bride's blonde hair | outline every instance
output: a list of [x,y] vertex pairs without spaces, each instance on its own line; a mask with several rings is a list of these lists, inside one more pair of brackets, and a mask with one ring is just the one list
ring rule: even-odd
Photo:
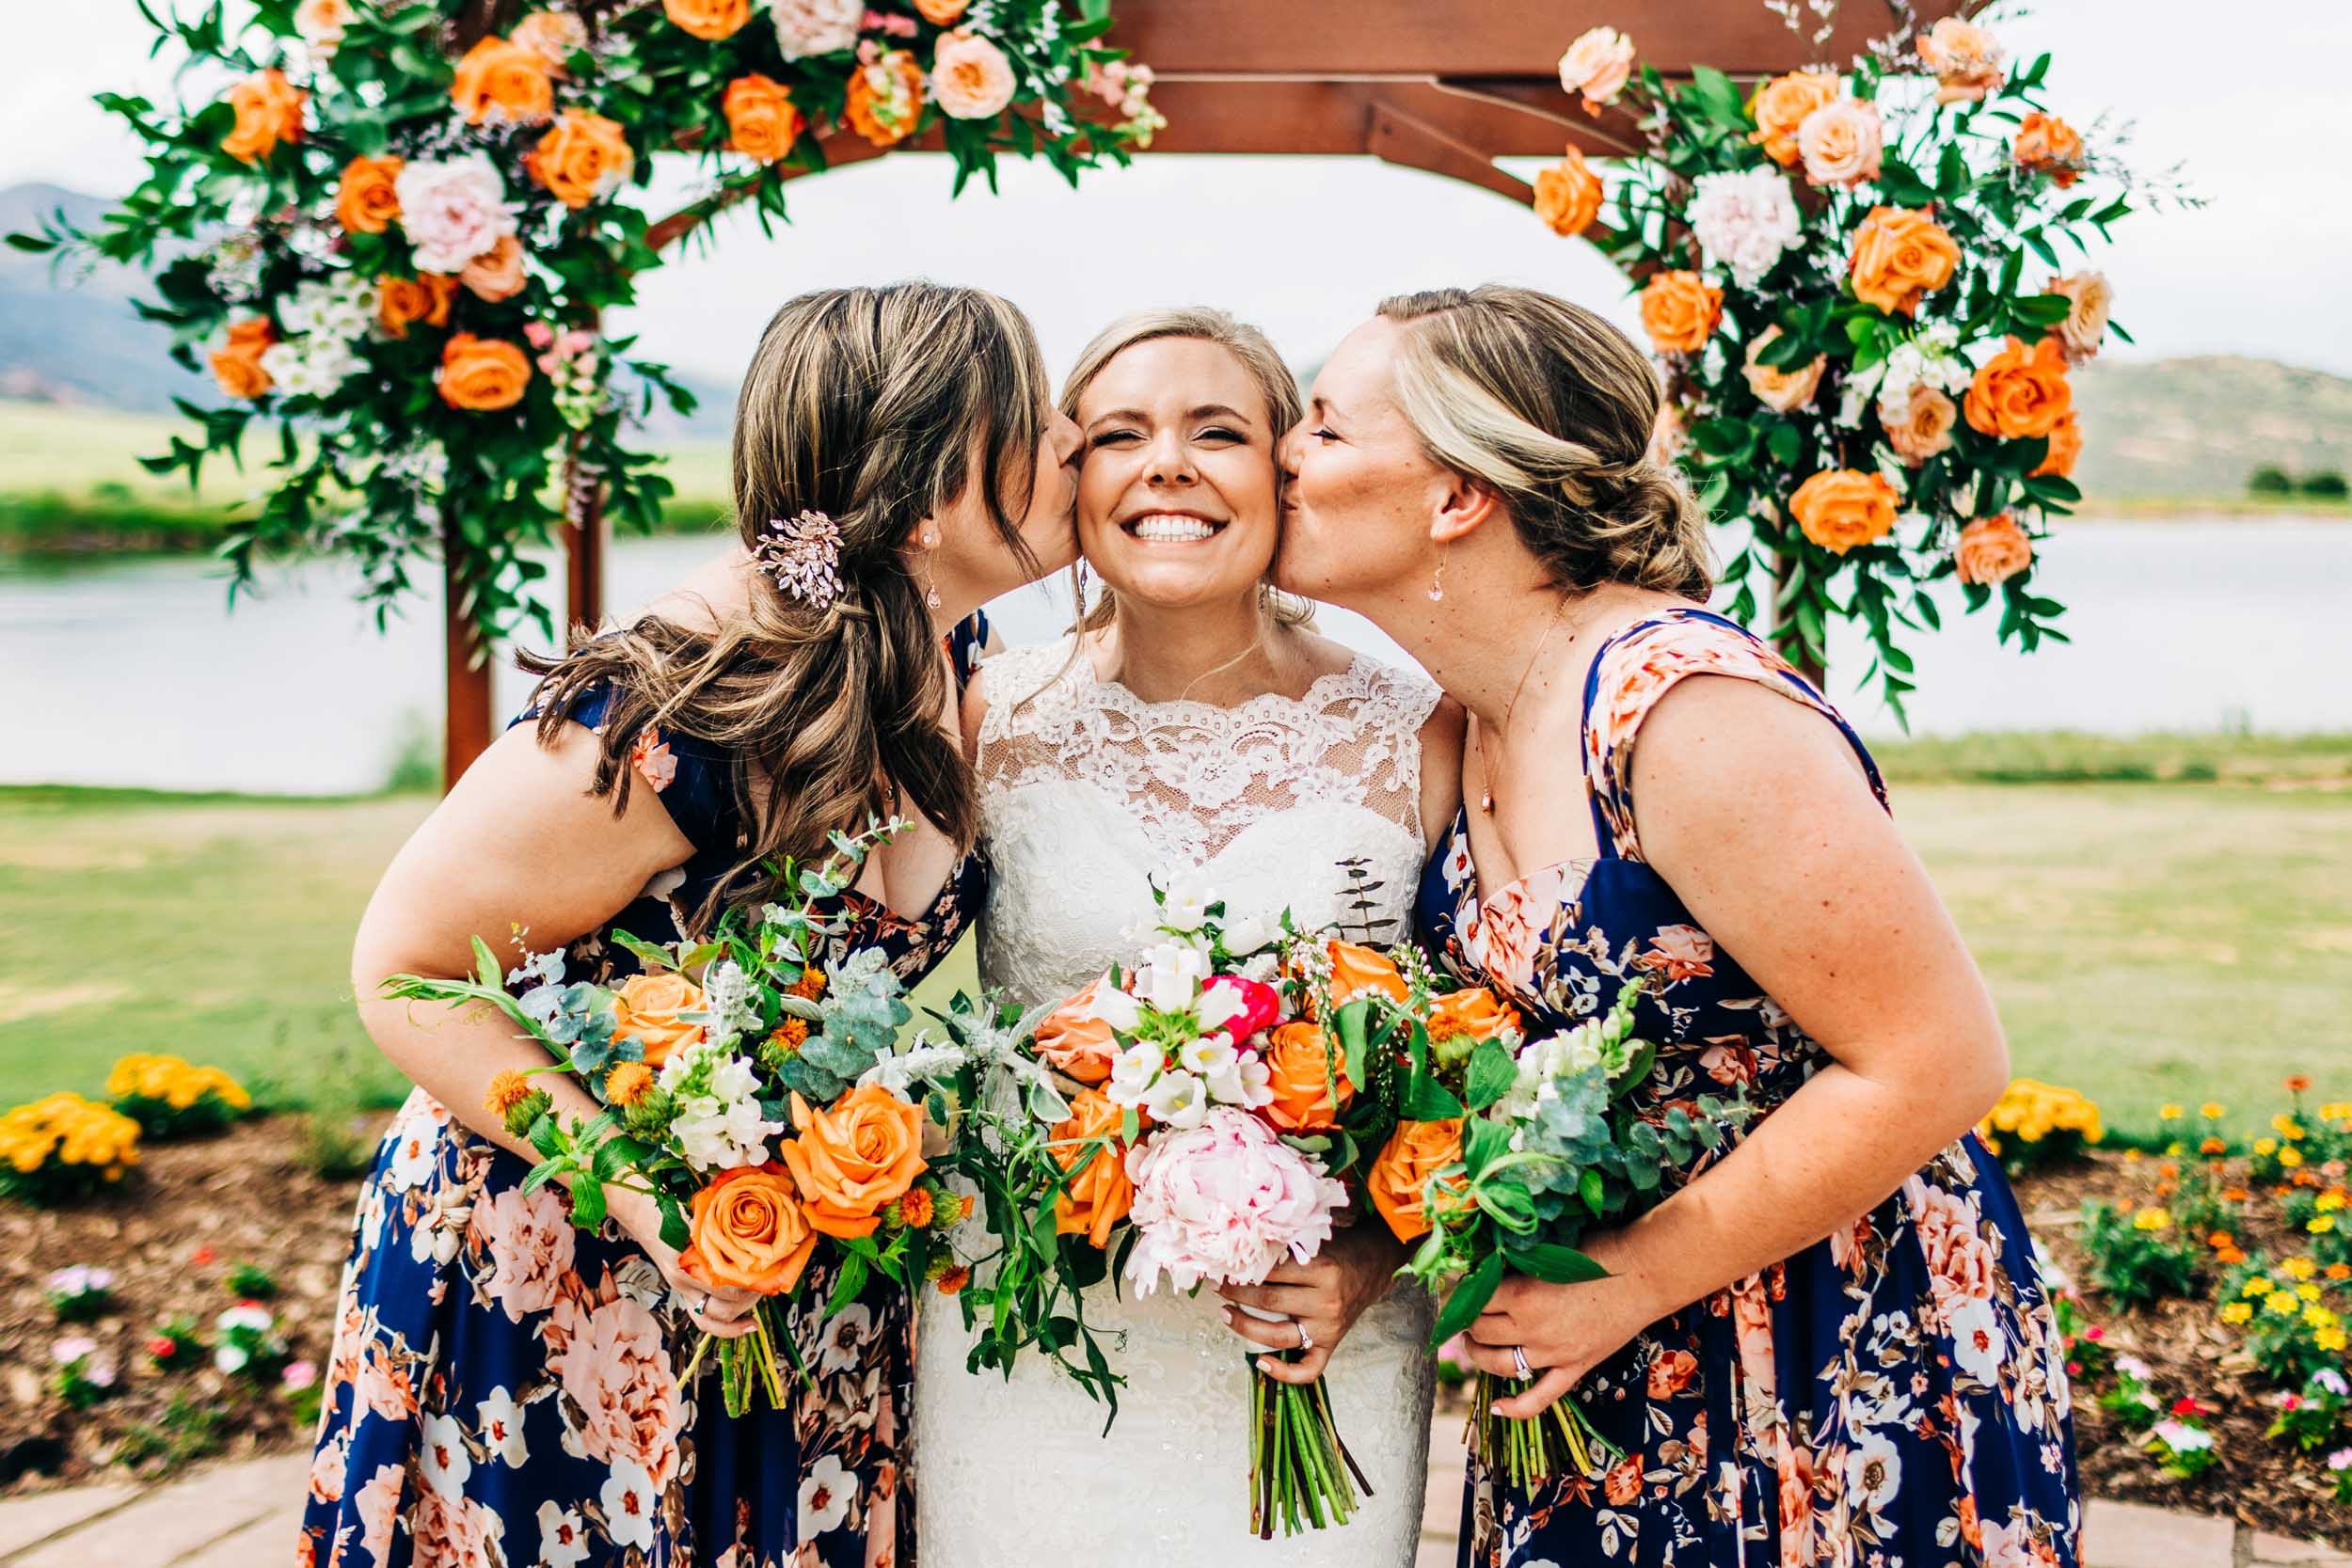
[[[1213,306],[1155,307],[1120,317],[1104,327],[1085,346],[1065,381],[1059,401],[1062,412],[1075,420],[1078,404],[1091,383],[1112,360],[1131,347],[1156,340],[1182,339],[1210,342],[1228,351],[1239,361],[1264,398],[1272,438],[1276,446],[1304,416],[1304,403],[1296,378],[1262,330]],[[1115,595],[1105,583],[1100,600],[1089,610],[1086,603],[1082,565],[1073,565],[1071,576],[1078,633],[1093,632],[1109,626],[1116,612]],[[1312,603],[1266,585],[1261,588],[1276,622],[1289,626],[1311,624]]]

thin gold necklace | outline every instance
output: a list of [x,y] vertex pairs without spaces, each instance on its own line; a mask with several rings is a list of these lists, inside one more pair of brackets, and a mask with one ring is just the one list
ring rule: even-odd
[[[1501,726],[1506,733],[1518,700],[1536,662],[1559,626],[1567,603],[1567,597],[1563,594],[1548,622],[1546,631],[1531,654],[1505,708]],[[1482,768],[1481,813],[1491,817],[1496,810],[1496,800],[1493,788],[1495,774],[1486,745],[1486,727],[1482,723],[1478,728],[1477,742]]]

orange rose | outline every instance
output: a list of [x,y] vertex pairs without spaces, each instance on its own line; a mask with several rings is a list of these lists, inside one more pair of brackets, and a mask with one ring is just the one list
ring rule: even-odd
[[1820,470],[1801,484],[1789,500],[1789,508],[1806,537],[1825,549],[1840,554],[1885,536],[1895,526],[1899,497],[1894,486],[1883,474],[1847,469]]
[[1335,1009],[1364,994],[1378,993],[1402,1004],[1406,998],[1407,987],[1396,965],[1385,956],[1370,948],[1334,939],[1327,946],[1331,965],[1330,1004]]
[[1956,16],[1939,20],[1916,44],[1921,62],[1939,78],[1938,103],[1982,101],[2002,80],[2003,50],[1988,30]]
[[890,147],[913,134],[920,118],[925,82],[923,71],[909,52],[893,49],[869,65],[862,65],[850,76],[843,116],[850,127],[877,147]]
[[1951,236],[1924,211],[1874,206],[1857,232],[1851,266],[1855,296],[1889,313],[1915,314],[1922,294],[1947,286],[1959,261],[1959,249]]
[[687,1273],[715,1287],[744,1290],[765,1296],[788,1292],[797,1283],[817,1244],[817,1237],[782,1166],[772,1161],[761,1165],[730,1168],[694,1194],[690,1212],[691,1243],[679,1257]]
[[633,153],[619,123],[587,111],[566,110],[524,159],[531,176],[570,208],[579,209],[604,195],[627,178],[633,166]]
[[1722,315],[1723,291],[1693,271],[1675,270],[1659,273],[1652,277],[1641,294],[1640,316],[1659,354],[1695,354],[1714,332]]
[[507,300],[524,290],[526,279],[520,241],[512,234],[501,236],[491,249],[467,261],[456,279],[478,297],[492,303]]
[[222,151],[248,165],[263,162],[280,143],[298,141],[303,134],[302,116],[307,93],[294,87],[279,71],[266,70],[232,85],[227,98],[234,112],[232,127],[220,144]]
[[353,158],[341,176],[335,206],[336,217],[345,230],[352,233],[379,234],[401,214],[394,183],[405,162],[398,156],[373,158],[361,156]]
[[248,400],[259,398],[270,389],[274,381],[261,364],[262,353],[276,341],[272,324],[268,318],[259,316],[228,325],[222,345],[210,356],[210,367],[223,391],[230,397]]
[[1604,193],[1602,182],[1577,149],[1568,147],[1560,162],[1538,172],[1534,182],[1535,214],[1556,233],[1565,236],[1578,235],[1592,224],[1602,204]]
[[[510,342],[458,332],[445,345],[439,385],[440,395],[452,407],[472,411],[491,411],[512,406],[522,399],[532,372],[521,349]],[[647,1059],[660,1063],[649,1045]],[[698,1025],[692,1032],[699,1038]]]
[[457,287],[456,280],[441,275],[427,274],[416,280],[389,276],[379,278],[379,323],[389,336],[405,340],[411,325],[421,322],[437,328],[448,325],[450,307]]
[[1274,1028],[1264,1056],[1273,1100],[1263,1108],[1267,1120],[1286,1132],[1309,1132],[1331,1129],[1353,1098],[1355,1089],[1333,1054],[1324,1030],[1313,1022],[1293,1022]]
[[1987,585],[1996,584],[2025,570],[2033,561],[2032,542],[2009,513],[1969,522],[1961,531],[1954,548],[1954,559],[1960,582]]
[[810,1222],[820,1233],[839,1237],[865,1237],[878,1227],[881,1210],[905,1194],[927,1166],[921,1153],[922,1115],[916,1107],[876,1084],[854,1088],[827,1110],[812,1110],[796,1091],[790,1099],[797,1136],[782,1144],[781,1153],[803,1198]]
[[2021,121],[2013,144],[2013,155],[2018,166],[2029,172],[2047,172],[2055,184],[2064,189],[2078,180],[2084,147],[2080,135],[2059,118],[2029,111]]
[[970,0],[914,0],[916,10],[928,21],[941,27],[950,26],[960,20],[968,8]]
[[1836,100],[1840,92],[1839,78],[1832,72],[1802,71],[1772,78],[1756,93],[1751,108],[1759,128],[1749,139],[1762,146],[1768,156],[1783,166],[1793,166],[1803,155],[1797,135],[1801,125],[1812,113]]
[[1424,1206],[1424,1193],[1428,1180],[1438,1170],[1461,1160],[1461,1119],[1457,1118],[1428,1122],[1402,1121],[1366,1175],[1364,1184],[1374,1203],[1399,1240],[1410,1242],[1427,1233],[1432,1226]]
[[1107,976],[1099,978],[1044,1018],[1036,1025],[1035,1039],[1039,1055],[1052,1067],[1083,1084],[1100,1084],[1109,1077],[1112,1059],[1119,1048],[1112,1026],[1091,1013],[1098,988],[1107,984]]
[[1963,402],[1967,423],[1981,434],[2012,439],[2048,436],[2072,411],[2071,387],[2066,377],[2063,349],[2056,340],[2044,338],[2029,348],[2012,337],[2006,346],[1978,370]]
[[[637,1040],[644,1048],[644,1061],[659,1069],[674,1052],[703,1042],[705,1025],[681,1020],[679,1014],[702,1010],[706,1005],[704,994],[691,981],[673,971],[630,975],[615,991],[615,1040]],[[480,343],[486,348],[503,348],[521,356],[511,344],[475,339],[467,333],[452,339],[449,351],[454,357],[460,343]],[[483,406],[507,406],[514,399]]]
[[1130,1212],[1135,1188],[1125,1170],[1123,1147],[1117,1142],[1124,1113],[1098,1090],[1081,1090],[1073,1102],[1073,1115],[1051,1130],[1054,1156],[1064,1170],[1071,1170],[1085,1141],[1108,1135],[1113,1141],[1096,1151],[1085,1167],[1072,1178],[1056,1198],[1056,1227],[1058,1234],[1083,1233],[1097,1249],[1106,1247],[1112,1228]]
[[2070,303],[2069,314],[2050,331],[2064,350],[2069,365],[2085,362],[2096,356],[2108,324],[2114,289],[2102,272],[2089,271],[2074,275],[2052,277],[2044,286],[2044,293],[2064,296]]
[[534,50],[494,36],[478,40],[457,62],[452,93],[453,101],[469,124],[481,125],[494,119],[519,123],[537,123],[548,119],[553,108],[552,81],[547,59]]
[[1508,1031],[1523,1031],[1521,1015],[1485,987],[1473,987],[1437,997],[1426,1026],[1431,1040],[1464,1037],[1480,1043]]
[[1916,467],[1951,446],[1960,409],[1946,392],[1923,383],[1914,383],[1906,405],[1890,420],[1884,404],[1880,404],[1880,416],[1890,445],[1908,467]]
[[524,17],[508,35],[511,42],[538,55],[555,77],[568,77],[567,62],[573,54],[588,47],[587,32],[580,18],[566,11],[539,11]]
[[1769,328],[1751,342],[1745,358],[1744,376],[1753,393],[1771,410],[1784,415],[1811,403],[1825,369],[1825,356],[1817,356],[1805,365],[1786,371],[1764,361],[1763,353],[1783,334],[1777,325]]
[[663,0],[663,10],[670,22],[695,38],[708,41],[718,41],[731,37],[747,24],[751,15],[749,0]]
[[2048,451],[2043,461],[2031,471],[2031,477],[2058,477],[2070,479],[2083,448],[2083,439],[2075,416],[2070,412],[2050,433]]
[[728,84],[722,103],[730,129],[725,147],[763,163],[773,163],[787,156],[803,129],[803,119],[784,86],[766,76],[752,72]]

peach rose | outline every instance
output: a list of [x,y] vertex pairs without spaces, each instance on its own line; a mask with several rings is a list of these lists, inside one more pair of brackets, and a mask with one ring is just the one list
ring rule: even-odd
[[942,28],[950,26],[960,20],[968,8],[970,0],[914,0],[916,9],[924,19]]
[[380,234],[401,213],[394,182],[405,161],[396,155],[378,158],[360,156],[353,158],[341,176],[335,206],[337,220],[348,233]]
[[1759,128],[1749,139],[1761,145],[1767,155],[1782,166],[1794,166],[1801,159],[1800,131],[1806,119],[1840,97],[1840,83],[1836,74],[1821,71],[1799,71],[1771,79],[1756,95],[1750,107]]
[[249,165],[263,162],[280,143],[298,141],[303,133],[302,118],[307,93],[294,87],[282,73],[273,68],[243,79],[230,87],[227,98],[234,112],[232,126],[220,144],[222,152]]
[[1836,186],[1850,189],[1879,178],[1883,153],[1883,123],[1876,104],[1854,98],[1838,98],[1807,117],[1799,127],[1798,138],[1801,159],[1808,182],[1818,187]]
[[295,31],[307,46],[323,58],[329,57],[340,48],[354,14],[350,0],[302,0],[295,8],[293,20]]
[[559,79],[568,77],[567,63],[573,54],[587,48],[589,40],[583,21],[570,11],[536,11],[523,18],[508,35],[512,43],[535,55],[544,62],[551,74]]
[[522,292],[526,283],[523,250],[516,235],[501,235],[490,249],[466,262],[456,280],[478,297],[492,304],[508,299]]
[[415,279],[386,276],[378,279],[378,320],[385,332],[396,339],[405,339],[410,325],[421,322],[433,327],[446,326],[450,318],[450,308],[458,285],[455,279],[437,274],[426,274]]
[[1746,354],[1743,373],[1749,387],[1760,402],[1775,413],[1786,414],[1811,404],[1827,364],[1824,356],[1817,356],[1807,363],[1793,370],[1782,370],[1764,361],[1763,354],[1783,334],[1776,325],[1753,340]]
[[2110,315],[2113,294],[2112,286],[2101,272],[2088,271],[2082,274],[2052,277],[2045,285],[2043,293],[2063,295],[2071,302],[2070,314],[2057,325],[2052,333],[2059,342],[2069,364],[2079,364],[2093,358],[2101,346]]
[[1410,1242],[1427,1233],[1432,1226],[1424,1205],[1424,1191],[1430,1178],[1438,1171],[1461,1160],[1461,1119],[1455,1118],[1435,1121],[1402,1121],[1365,1176],[1364,1182],[1368,1195],[1398,1240]]
[[2070,413],[2054,427],[2048,438],[2049,448],[2043,461],[2031,471],[2030,477],[2057,477],[2070,479],[2082,451],[2083,439],[2075,415]]
[[2004,51],[1989,30],[1958,17],[1947,17],[1936,23],[1917,42],[1921,61],[1939,80],[1938,103],[1979,102],[2001,84]]
[[849,82],[843,116],[850,127],[877,147],[890,147],[911,135],[919,122],[924,86],[922,70],[908,51],[894,50],[854,71]]
[[705,1025],[681,1019],[680,1014],[704,1010],[707,1004],[701,990],[680,973],[644,972],[628,977],[615,991],[615,1040],[637,1040],[644,1049],[644,1060],[659,1069],[674,1052],[701,1043],[705,1037]]
[[1112,1141],[1093,1154],[1085,1166],[1074,1174],[1055,1199],[1057,1233],[1086,1235],[1089,1243],[1099,1249],[1107,1246],[1112,1228],[1130,1212],[1135,1190],[1124,1163],[1125,1150],[1117,1140],[1123,1122],[1123,1111],[1101,1092],[1088,1088],[1073,1098],[1072,1116],[1050,1130],[1054,1157],[1065,1171],[1073,1167],[1084,1142],[1107,1135]]
[[547,60],[533,50],[495,36],[480,40],[458,60],[452,90],[453,102],[468,123],[479,126],[494,119],[526,124],[543,122],[553,110],[552,82]]
[[1597,26],[1577,37],[1558,63],[1559,77],[1564,90],[1584,97],[1588,112],[1597,113],[1596,106],[1613,103],[1629,81],[1636,55],[1629,38],[1613,27]]
[[1538,172],[1534,182],[1535,214],[1556,233],[1565,237],[1580,234],[1592,224],[1603,203],[1604,188],[1601,181],[1578,150],[1570,146],[1558,163]]
[[1330,1005],[1337,1009],[1359,996],[1377,993],[1400,1004],[1406,999],[1407,986],[1394,962],[1376,950],[1334,939],[1327,947],[1331,966]]
[[1905,406],[1894,411],[1880,404],[1880,416],[1890,445],[1908,467],[1915,467],[1951,447],[1960,408],[1947,393],[1924,383],[1913,383]]
[[918,1108],[876,1084],[855,1087],[827,1110],[812,1110],[796,1092],[790,1099],[797,1136],[782,1144],[781,1154],[802,1194],[810,1223],[821,1233],[838,1237],[865,1237],[877,1228],[881,1210],[904,1194],[927,1166],[921,1153],[922,1117]]
[[1018,83],[1009,60],[997,46],[979,34],[961,29],[943,36],[937,42],[930,82],[931,94],[942,113],[955,119],[985,119],[999,114],[1011,103]]
[[1658,353],[1692,355],[1702,348],[1722,319],[1723,290],[1691,270],[1669,270],[1655,275],[1642,292],[1640,317]]
[[723,96],[723,109],[728,124],[727,149],[764,163],[773,163],[787,156],[803,129],[803,119],[785,87],[765,75],[751,72],[731,82]]
[[208,362],[217,383],[228,396],[242,399],[257,399],[271,389],[273,380],[262,366],[262,355],[276,341],[273,325],[267,317],[257,316],[228,325],[222,345],[213,352]]
[[1915,314],[1923,293],[1944,288],[1950,281],[1959,260],[1959,249],[1952,237],[1923,210],[1874,206],[1857,231],[1851,266],[1854,295],[1888,313]]
[[2045,172],[2059,188],[2071,186],[2078,179],[2085,148],[2081,136],[2061,119],[2036,111],[2027,113],[2021,121],[2013,142],[2013,156],[2017,166],[2029,172]]
[[620,124],[611,119],[583,110],[566,110],[525,157],[525,166],[532,178],[575,211],[609,193],[628,176],[635,159]]
[[1977,372],[1964,400],[1964,415],[1970,427],[1982,434],[2010,439],[2046,437],[2072,410],[2071,387],[2066,378],[2063,347],[2054,339],[2044,338],[2029,348],[2013,338]]
[[680,1255],[680,1262],[691,1275],[720,1288],[743,1290],[769,1296],[786,1293],[795,1287],[815,1250],[818,1239],[785,1167],[772,1161],[760,1165],[731,1167],[693,1194],[690,1219],[691,1243]]
[[1994,585],[2026,569],[2034,560],[2031,541],[2010,514],[2006,513],[1970,522],[1961,531],[1953,550],[1958,578],[1963,584]]
[[1838,555],[1885,536],[1895,526],[1899,498],[1893,484],[1883,474],[1848,469],[1830,469],[1817,472],[1797,488],[1788,506],[1807,539]]
[[707,41],[719,41],[731,37],[749,22],[751,15],[750,0],[662,0],[663,12],[670,22],[695,38]]
[[1263,1115],[1274,1126],[1288,1132],[1311,1132],[1331,1129],[1352,1100],[1356,1090],[1335,1056],[1324,1030],[1316,1023],[1302,1021],[1280,1024],[1272,1031],[1264,1056],[1273,1099],[1263,1107]]
[[644,1470],[654,1487],[664,1486],[677,1471],[684,1410],[662,1325],[652,1310],[626,1293],[600,1303],[568,1299],[556,1308],[560,1337],[551,1333],[548,1339],[563,1346],[548,1362],[563,1393],[567,1416],[577,1407],[576,1429],[584,1457],[606,1465],[622,1459]]
[[1100,1084],[1109,1077],[1112,1059],[1120,1050],[1111,1025],[1092,1013],[1098,990],[1110,982],[1105,974],[1057,1008],[1037,1024],[1034,1036],[1039,1055],[1053,1068],[1072,1078],[1089,1085]]
[[1448,1038],[1467,1038],[1476,1043],[1496,1037],[1507,1031],[1523,1031],[1523,1022],[1518,1010],[1500,1000],[1493,991],[1483,986],[1457,990],[1436,998],[1425,1027],[1432,1041]]

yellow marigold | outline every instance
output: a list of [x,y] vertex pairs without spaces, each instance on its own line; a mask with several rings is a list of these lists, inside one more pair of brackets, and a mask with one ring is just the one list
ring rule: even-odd
[[2257,1156],[2267,1157],[2277,1153],[2279,1147],[2277,1140],[2268,1138],[2259,1139],[2252,1147],[2253,1151]]
[[2217,1101],[2206,1101],[2199,1107],[2200,1117],[2209,1120],[2219,1120],[2226,1113],[2226,1107]]
[[2185,1114],[2183,1107],[2176,1103],[2166,1103],[2159,1108],[2158,1114],[2161,1120],[2168,1121],[2181,1119]]
[[2319,1331],[2314,1338],[2314,1342],[2319,1350],[2331,1354],[2342,1354],[2352,1340],[2348,1340],[2345,1332],[2341,1326]]
[[606,1098],[610,1103],[625,1106],[636,1105],[654,1087],[654,1071],[643,1061],[626,1061],[616,1065],[607,1076],[605,1086]]
[[2168,1210],[2156,1207],[2142,1208],[2135,1216],[2133,1223],[2136,1229],[2145,1232],[2162,1232],[2171,1226],[2171,1217]]
[[806,1043],[809,1034],[809,1027],[805,1021],[788,1016],[781,1022],[769,1037],[769,1043],[781,1051],[796,1051]]
[[2277,1156],[2279,1164],[2285,1168],[2294,1169],[2302,1165],[2305,1158],[2299,1149],[2288,1145],[2279,1149]]
[[501,1118],[515,1106],[530,1095],[532,1087],[525,1073],[517,1069],[502,1069],[494,1076],[485,1093],[484,1104],[489,1115]]
[[2301,1304],[2297,1296],[2292,1291],[2280,1291],[2272,1293],[2266,1297],[2264,1304],[2266,1310],[2277,1316],[2294,1316],[2299,1312]]
[[2316,1208],[2319,1212],[2326,1213],[2343,1210],[2346,1205],[2347,1194],[2343,1189],[2332,1189],[2320,1195],[2316,1201]]
[[2225,1304],[2220,1310],[2220,1318],[2226,1324],[2244,1324],[2251,1320],[2254,1311],[2249,1302],[2237,1301]]
[[2296,1281],[2308,1281],[2315,1277],[2319,1268],[2314,1260],[2306,1257],[2296,1257],[2285,1259],[2280,1266],[2280,1271]]
[[2317,1234],[2331,1234],[2337,1227],[2337,1223],[2333,1214],[2317,1214],[2306,1224],[2306,1228],[2309,1233]]
[[2267,1278],[2261,1276],[2256,1276],[2247,1281],[2242,1288],[2241,1295],[2248,1299],[2266,1296],[2275,1289]]

